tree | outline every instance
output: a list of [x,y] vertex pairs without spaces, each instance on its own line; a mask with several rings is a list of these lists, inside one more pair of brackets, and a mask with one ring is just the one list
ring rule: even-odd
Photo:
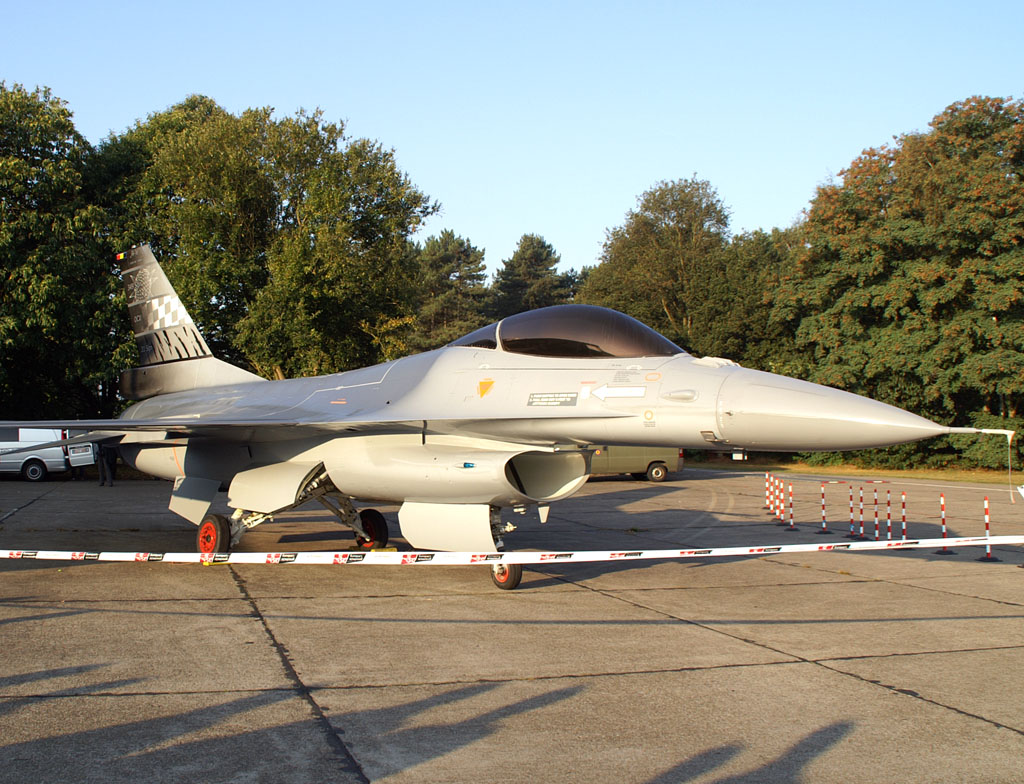
[[798,240],[797,229],[773,229],[770,234],[761,230],[734,236],[721,252],[713,255],[708,264],[703,265],[704,275],[692,283],[696,301],[692,325],[693,348],[701,353],[733,359],[748,367],[789,375],[803,376],[806,372],[807,356],[794,351],[792,329],[789,325],[772,321],[772,305],[779,282],[790,273],[792,250]]
[[391,359],[406,352],[415,298],[416,265],[407,240],[425,218],[439,209],[396,166],[394,152],[366,139],[345,143],[342,126],[323,122],[320,112],[308,115],[301,113],[270,128],[268,153],[278,204],[275,234],[267,252],[268,284],[260,290],[238,328],[238,346],[262,373],[289,376],[329,373]]
[[496,273],[492,288],[492,318],[499,319],[524,311],[568,302],[571,297],[572,278],[556,272],[560,257],[551,245],[538,235],[524,234],[520,239],[515,252]]
[[325,122],[320,111],[275,120],[269,107],[232,115],[204,96],[191,96],[179,105],[153,115],[120,137],[111,137],[100,148],[103,176],[112,200],[112,232],[125,245],[148,240],[215,354],[271,377],[324,373],[376,362],[402,352],[413,314],[415,263],[405,247],[409,236],[437,207],[397,169],[393,152],[370,140],[346,138],[342,125]]
[[150,243],[214,353],[228,360],[245,365],[245,358],[237,345],[236,328],[267,279],[267,248],[273,233],[277,199],[267,165],[266,139],[271,121],[269,109],[249,110],[235,117],[207,97],[193,95],[180,104],[153,115],[119,137],[110,137],[100,147],[98,158],[106,171],[106,186],[112,198],[112,234],[120,238],[122,248],[143,241]]
[[418,284],[420,301],[415,328],[409,344],[415,349],[427,350],[439,347],[487,323],[485,308],[489,293],[485,283],[484,252],[450,230],[444,230],[439,237],[430,237],[417,252],[420,270]]
[[119,307],[116,280],[110,274],[111,255],[102,240],[103,211],[88,201],[85,175],[92,149],[76,130],[66,105],[44,88],[30,92],[21,86],[0,83],[0,405],[6,418],[34,418],[48,416],[108,416],[115,412],[117,366],[124,355],[117,349],[125,337],[123,310]]
[[695,346],[705,338],[694,326],[700,310],[704,307],[708,281],[721,273],[720,255],[728,240],[728,213],[710,184],[699,179],[659,182],[639,198],[637,208],[627,213],[624,225],[608,231],[599,266],[591,271],[580,293],[581,301],[623,310],[685,345]]
[[932,121],[929,133],[902,135],[894,145],[867,150],[841,174],[841,181],[820,188],[810,208],[797,258],[797,275],[779,287],[775,316],[796,325],[796,341],[815,352],[814,380],[870,395],[950,424],[1019,427],[1024,401],[1024,103],[974,97],[952,105]]

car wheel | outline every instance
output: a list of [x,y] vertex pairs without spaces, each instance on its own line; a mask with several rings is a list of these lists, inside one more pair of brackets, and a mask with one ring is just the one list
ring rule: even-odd
[[654,482],[663,482],[667,477],[668,472],[666,464],[661,463],[654,463],[649,466],[646,476],[648,480]]
[[44,480],[47,475],[47,470],[45,464],[38,460],[29,460],[22,468],[21,474],[26,481],[37,482]]

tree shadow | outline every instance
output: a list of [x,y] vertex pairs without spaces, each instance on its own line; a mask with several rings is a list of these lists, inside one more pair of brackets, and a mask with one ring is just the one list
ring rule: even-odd
[[357,727],[372,729],[372,734],[360,740],[360,751],[356,756],[363,760],[370,778],[385,777],[447,755],[494,735],[502,721],[550,706],[576,696],[583,690],[582,686],[566,687],[523,699],[456,721],[440,720],[418,726],[406,726],[413,717],[435,709],[449,709],[457,703],[483,695],[503,685],[495,683],[483,683],[457,688],[399,705],[338,714],[330,719],[333,726],[341,730]]
[[[582,687],[563,688],[510,703],[455,722],[436,722],[410,728],[407,724],[419,714],[486,694],[502,684],[479,684],[451,689],[399,705],[338,713],[328,721],[312,713],[300,689],[285,688],[235,695],[231,693],[131,694],[101,694],[130,682],[124,681],[78,686],[73,694],[57,689],[0,701],[9,727],[47,728],[49,737],[10,743],[13,731],[0,738],[0,782],[49,781],[67,780],[71,770],[102,772],[105,782],[176,782],[189,780],[215,782],[298,780],[365,783],[369,778],[344,741],[346,735],[367,734],[358,751],[370,767],[382,767],[373,757],[385,758],[386,776],[438,758],[493,735],[501,721],[569,699],[581,691]],[[174,699],[207,703],[193,709],[153,718],[122,720],[143,704],[159,707]],[[0,687],[86,673],[100,666],[62,668],[8,677]],[[258,711],[289,701],[295,702],[291,713],[310,716],[301,720],[280,722]],[[93,729],[64,731],[71,722],[104,725]],[[348,690],[339,690],[331,693],[345,700]],[[95,713],[103,711],[97,723]]]
[[[715,779],[713,784],[800,784],[806,767],[844,739],[854,728],[853,722],[838,722],[818,730],[799,741],[774,760],[746,773]],[[743,750],[738,745],[726,745],[699,754],[647,782],[647,784],[683,784],[706,774],[728,763]]]
[[698,754],[653,779],[649,780],[646,784],[676,784],[691,781],[707,773],[723,766],[743,751],[743,747],[735,744],[718,747]]

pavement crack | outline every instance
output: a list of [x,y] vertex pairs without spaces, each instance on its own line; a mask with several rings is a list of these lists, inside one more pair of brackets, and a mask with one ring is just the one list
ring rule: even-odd
[[1018,608],[1024,606],[1024,603],[1011,601],[1003,599],[998,599],[986,596],[981,596],[923,585],[897,581],[884,580],[884,582],[894,585],[898,585],[902,587],[913,588],[945,595],[978,600]]
[[[768,666],[783,664],[804,663],[819,667],[831,673],[851,678],[859,682],[884,689],[891,693],[905,696],[1002,729],[1024,736],[1024,730],[1019,729],[988,718],[923,696],[913,690],[903,689],[838,669],[828,665],[827,661],[836,661],[840,659],[818,660],[812,659],[779,649],[758,641],[745,638],[718,628],[711,627],[625,598],[614,594],[577,583],[573,583],[579,586],[612,599],[640,608],[729,637],[777,654],[790,657],[793,661],[772,663]],[[1008,646],[1016,649],[1022,646]]]
[[1010,726],[978,714],[922,696],[919,692],[909,689],[899,688],[893,685],[883,683],[879,681],[831,667],[823,661],[812,662],[831,672],[849,677],[862,683],[881,688],[890,692],[941,708],[952,712],[958,715],[980,721],[1000,729],[1004,729],[1024,737],[1024,730]]
[[[1018,602],[950,590],[904,580],[866,577],[846,570],[839,570],[816,566],[810,566],[797,562],[786,561],[776,558],[763,558],[764,562],[789,567],[809,569],[830,574],[835,574],[852,578],[845,583],[879,583],[921,590],[946,595],[967,598],[1015,607],[1024,606],[1024,602]],[[925,582],[936,579],[949,579],[949,574],[936,577],[929,577],[907,578]]]
[[286,647],[276,637],[255,600],[248,590],[246,581],[232,565],[230,570],[238,589],[250,606],[252,616],[259,621],[280,661],[286,676],[300,697],[307,703],[328,743],[338,758],[344,772],[356,777],[366,784],[371,781],[348,747],[339,735],[314,697],[310,688],[302,681],[291,660]]
[[791,659],[790,663],[796,662],[815,663],[806,658],[733,633],[690,619],[686,618],[631,600],[608,591],[598,589],[591,586],[575,582],[559,576],[558,579],[613,600],[618,601],[638,609],[642,609],[681,623],[704,629],[713,633],[728,637]]
[[814,663],[836,662],[879,659],[922,656],[934,656],[946,654],[973,653],[992,651],[1019,650],[1024,649],[1024,645],[1009,645],[1005,646],[988,646],[924,651],[896,652],[881,654],[868,654],[849,656],[833,656],[815,660]]
[[627,670],[615,670],[596,672],[568,672],[518,677],[487,677],[433,681],[411,681],[396,683],[365,683],[338,685],[323,684],[314,686],[317,690],[332,691],[352,691],[382,689],[389,689],[399,687],[443,687],[485,684],[504,684],[567,680],[573,681],[578,680],[602,678],[612,678],[714,671],[798,664],[805,663],[794,660],[773,662],[748,662]]
[[294,689],[287,689],[270,687],[253,689],[204,689],[195,691],[189,690],[113,691],[67,691],[48,693],[0,693],[0,699],[23,700],[21,699],[42,700],[109,698],[141,697],[145,698],[164,697],[226,695],[264,695],[278,693],[294,693]]
[[37,496],[29,500],[20,506],[0,515],[0,523],[5,521],[20,511],[41,500],[52,493],[58,488],[55,484],[54,486]]

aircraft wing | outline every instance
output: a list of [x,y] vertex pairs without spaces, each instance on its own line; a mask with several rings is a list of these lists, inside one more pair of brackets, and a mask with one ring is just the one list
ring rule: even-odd
[[[271,419],[265,418],[237,419],[206,416],[201,418],[56,420],[0,421],[0,427],[9,428],[31,427],[83,431],[88,432],[40,445],[33,444],[31,449],[115,440],[119,441],[131,433],[163,433],[173,438],[209,438],[238,442],[278,441],[315,436],[338,436],[346,433],[357,434],[412,432],[455,434],[463,432],[469,435],[487,435],[497,440],[548,443],[548,438],[532,439],[519,436],[507,439],[502,434],[506,425],[536,420],[536,416],[524,417],[403,419],[347,419],[318,421],[303,419]],[[602,412],[586,417],[597,419],[618,418],[628,415],[614,412]],[[549,416],[544,419],[576,419],[576,417]]]

